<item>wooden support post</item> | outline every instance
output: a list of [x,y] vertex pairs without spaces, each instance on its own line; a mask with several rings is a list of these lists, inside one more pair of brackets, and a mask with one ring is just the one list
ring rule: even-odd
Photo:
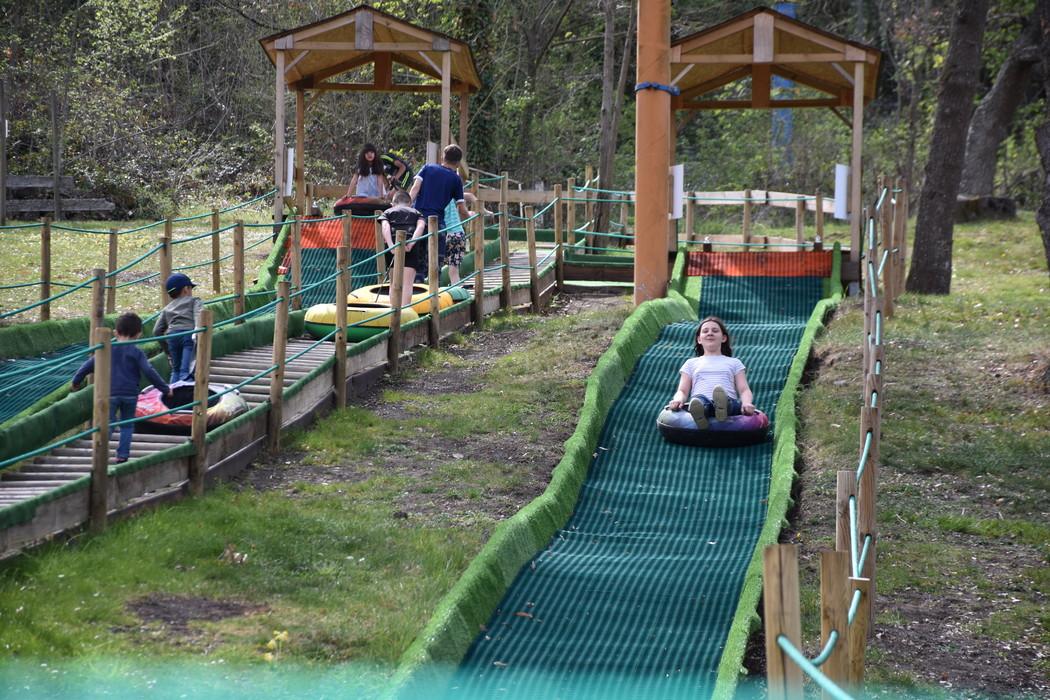
[[344,211],[342,221],[342,236],[341,245],[342,247],[351,248],[352,238],[352,214],[348,211]]
[[299,310],[302,306],[302,296],[300,293],[302,290],[302,256],[301,223],[300,218],[297,214],[294,218],[292,226],[292,238],[291,261],[292,266],[291,275],[292,290],[296,295],[292,301],[292,309]]
[[[836,551],[822,551],[820,562],[820,585],[821,637],[822,647],[827,643],[832,631],[837,632],[837,641],[829,657],[822,667],[822,671],[833,681],[840,686],[848,682],[849,653],[848,644],[848,627],[847,618],[849,602],[849,556],[846,552]],[[832,696],[825,691],[823,695],[825,700],[831,700]]]
[[588,164],[585,167],[585,187],[589,189],[584,190],[585,205],[585,218],[587,222],[586,246],[585,248],[586,252],[592,252],[596,238],[593,232],[595,231],[593,194],[590,188],[593,188],[593,166]]
[[274,237],[279,233],[279,226],[284,217],[285,173],[285,127],[286,123],[285,114],[285,73],[286,57],[284,40],[278,40],[282,45],[275,50],[275,121],[274,144],[274,181],[276,190],[274,200]]
[[51,254],[51,221],[49,217],[42,218],[41,235],[41,298],[44,302],[40,307],[40,321],[50,320],[50,304],[48,300],[51,295],[51,277],[52,273]]
[[780,544],[766,547],[763,553],[763,590],[768,689],[768,697],[772,700],[802,699],[802,673],[798,666],[786,656],[777,643],[778,638],[783,635],[797,648],[801,649],[801,629],[797,549],[796,545]]
[[850,586],[849,597],[851,601],[855,590],[860,590],[862,597],[852,624],[848,628],[847,638],[849,659],[848,676],[848,685],[854,688],[859,688],[863,682],[865,661],[865,653],[868,636],[872,628],[870,613],[871,608],[870,601],[872,590],[870,579],[850,577],[849,582]]
[[[235,316],[239,316],[245,313],[246,300],[245,295],[245,261],[244,226],[243,221],[238,220],[234,229],[233,261],[234,307]],[[236,321],[237,325],[244,321]]]
[[500,210],[501,214],[499,229],[500,254],[502,281],[500,294],[501,308],[504,312],[509,312],[511,308],[511,281],[509,235],[509,207],[507,201],[507,171],[501,171],[501,193]]
[[451,143],[450,121],[451,101],[451,82],[452,76],[451,51],[446,49],[441,54],[441,73],[440,77],[441,93],[441,105],[440,118],[441,140],[440,148],[443,148]]
[[61,108],[57,93],[53,92],[50,95],[50,106],[52,146],[53,182],[53,217],[56,222],[62,220],[61,194],[60,185],[62,165],[62,130],[60,109]]
[[172,221],[170,218],[165,220],[164,225],[164,231],[159,240],[160,247],[159,252],[159,304],[160,308],[164,308],[171,299],[167,292],[166,286],[168,279],[172,273]]
[[472,318],[475,329],[480,329],[484,321],[485,258],[484,223],[481,215],[474,221],[474,254],[475,276],[473,282],[473,297]]
[[306,208],[305,175],[305,115],[306,111],[305,100],[305,91],[298,87],[295,91],[296,105],[296,145],[294,159],[295,200],[300,217],[309,214]]
[[[377,284],[381,284],[386,276],[386,260],[383,254],[386,249],[386,245],[382,233],[382,223],[379,218],[383,213],[377,209],[374,213],[376,217],[374,223],[376,252],[378,257],[376,258],[377,274]],[[349,235],[347,234],[347,241],[344,245],[349,249]]]
[[690,195],[693,193],[686,193],[685,208],[685,224],[686,234],[685,241],[691,242],[696,240],[695,222],[696,204],[695,200]]
[[428,239],[428,277],[429,297],[428,343],[431,347],[437,349],[440,344],[440,322],[439,277],[440,273],[439,256],[439,228],[437,216],[429,216],[427,222],[428,230],[430,235]]
[[107,521],[108,505],[108,485],[110,392],[111,378],[111,350],[112,334],[109,328],[101,327],[95,329],[91,337],[92,344],[102,344],[94,351],[93,392],[93,417],[92,424],[97,430],[92,436],[92,475],[89,506],[89,527],[92,532],[99,532],[105,529]]
[[563,228],[563,214],[562,189],[560,184],[554,184],[554,191],[555,204],[553,208],[555,257],[555,270],[556,288],[559,293],[564,291],[565,285],[564,271]]
[[571,177],[567,180],[566,223],[566,234],[565,239],[566,243],[571,253],[575,245],[576,241],[575,228],[576,230],[576,204],[575,200],[576,196],[575,179]]
[[213,209],[211,213],[211,227],[212,233],[210,237],[211,244],[212,270],[212,286],[215,294],[221,294],[221,250],[219,234],[220,222],[220,217],[218,209]]
[[89,319],[89,337],[94,337],[96,330],[104,326],[105,304],[105,300],[106,270],[102,268],[95,268],[92,272],[93,279],[92,286],[92,298]]
[[797,199],[796,206],[795,226],[796,232],[796,242],[801,245],[805,243],[804,227],[805,209],[805,198],[800,194]]
[[281,280],[278,284],[278,303],[275,309],[272,364],[277,366],[271,375],[269,398],[270,404],[267,427],[268,435],[268,447],[271,452],[276,451],[280,448],[281,430],[283,423],[283,384],[285,372],[289,302],[289,284],[287,280]]
[[815,240],[823,241],[824,235],[824,226],[825,220],[823,200],[823,196],[821,190],[817,189],[815,196],[815,226],[816,236]]
[[751,200],[752,194],[750,189],[745,189],[744,194],[742,232],[743,243],[750,243],[751,239],[751,230],[752,208]]
[[852,133],[850,179],[850,218],[851,244],[850,260],[853,264],[860,260],[862,230],[866,217],[860,218],[862,197],[862,173],[863,114],[865,75],[865,62],[859,61],[854,64],[852,112]]
[[525,209],[527,244],[529,267],[530,297],[530,301],[533,313],[538,313],[540,310],[540,295],[537,265],[536,236],[535,231],[534,208],[528,205]]
[[856,497],[857,489],[856,472],[852,470],[839,470],[837,474],[836,489],[836,519],[835,524],[836,528],[835,549],[838,551],[851,552],[850,499]]
[[207,469],[207,445],[206,441],[209,379],[213,331],[213,311],[205,307],[201,312],[200,323],[204,330],[197,333],[195,356],[193,405],[191,429],[191,442],[195,449],[189,460],[188,477],[190,494],[196,496],[203,495],[205,476]]
[[334,382],[335,404],[336,409],[345,408],[347,403],[347,299],[349,288],[349,272],[350,248],[342,246],[337,249],[337,269],[339,273],[336,279],[336,324],[337,328],[334,340]]
[[108,237],[108,258],[106,306],[106,313],[115,313],[117,284],[116,275],[113,274],[117,268],[118,252],[118,229],[110,227]]
[[[391,373],[397,372],[398,368],[401,349],[401,302],[402,298],[405,272],[405,231],[399,230],[396,234],[393,265],[389,295],[392,312],[390,323],[390,334],[388,340],[388,368]],[[412,280],[407,282],[412,285]]]

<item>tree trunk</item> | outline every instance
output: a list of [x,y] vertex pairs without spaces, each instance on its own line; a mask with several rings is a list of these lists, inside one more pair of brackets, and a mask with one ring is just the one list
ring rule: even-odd
[[999,145],[1007,136],[1012,119],[1024,96],[1024,89],[1030,78],[1033,68],[1040,60],[1037,19],[1033,17],[1021,31],[1006,60],[1001,67],[991,89],[980,102],[973,115],[967,137],[965,163],[959,189],[961,193],[982,196],[993,196],[995,170]]
[[1045,111],[1045,121],[1036,131],[1036,141],[1044,174],[1043,199],[1035,217],[1040,228],[1049,272],[1050,270],[1050,0],[1037,0],[1039,20],[1036,24],[1039,28],[1039,44],[1041,48],[1044,84],[1047,96]]
[[953,219],[965,150],[965,133],[971,116],[973,99],[980,66],[981,50],[986,20],[988,0],[960,0],[956,12],[947,56],[941,76],[934,126],[917,216],[913,259],[906,286],[907,292],[945,294],[950,292],[952,265]]
[[[619,67],[619,74],[614,84],[613,76],[616,71],[615,33],[616,0],[601,0],[605,24],[603,39],[603,82],[600,124],[598,188],[607,190],[612,189],[615,182],[614,160],[617,146],[619,124],[628,69],[635,32],[634,27],[636,14],[632,2],[627,31]],[[609,231],[612,206],[607,202],[597,202],[594,231]],[[610,239],[609,247],[622,247],[622,239]],[[611,199],[603,195],[598,199]]]

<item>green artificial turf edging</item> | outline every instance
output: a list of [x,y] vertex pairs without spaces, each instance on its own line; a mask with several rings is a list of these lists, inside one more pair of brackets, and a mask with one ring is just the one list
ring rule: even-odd
[[776,407],[776,419],[770,484],[767,499],[767,516],[745,575],[738,603],[718,668],[715,688],[712,697],[718,700],[730,700],[734,695],[740,676],[747,673],[742,664],[748,639],[762,625],[757,610],[762,591],[762,556],[764,548],[776,543],[792,502],[790,495],[795,476],[796,443],[798,422],[796,405],[804,371],[816,337],[822,330],[826,319],[842,299],[841,285],[837,284],[841,261],[841,247],[836,243],[833,252],[831,296],[818,302],[809,319],[803,333]]
[[600,434],[609,411],[632,372],[637,361],[656,339],[665,325],[684,320],[696,320],[696,311],[676,292],[668,297],[643,303],[628,317],[608,348],[602,355],[587,382],[584,400],[576,430],[566,442],[564,456],[554,470],[549,484],[543,493],[497,527],[491,537],[452,589],[438,604],[429,622],[402,657],[393,681],[392,696],[423,683],[431,687],[448,679],[522,567],[550,541],[560,527],[568,521],[587,475]]

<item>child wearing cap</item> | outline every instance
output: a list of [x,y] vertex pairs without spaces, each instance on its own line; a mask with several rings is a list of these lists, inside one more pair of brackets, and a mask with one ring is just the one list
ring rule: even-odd
[[200,318],[204,303],[198,298],[193,296],[192,288],[196,286],[186,274],[174,273],[168,279],[165,287],[172,300],[160,313],[156,319],[153,331],[156,336],[171,335],[164,343],[169,359],[171,368],[170,383],[174,383],[188,379],[192,374],[195,351],[195,343],[193,335],[180,333],[200,327]]

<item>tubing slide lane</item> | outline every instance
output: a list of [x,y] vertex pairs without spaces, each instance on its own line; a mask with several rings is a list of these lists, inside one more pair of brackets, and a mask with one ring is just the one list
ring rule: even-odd
[[[501,525],[404,656],[394,690],[402,698],[622,697],[627,698],[730,697],[735,689],[761,590],[761,547],[775,542],[788,507],[795,451],[795,396],[814,337],[840,293],[821,301],[837,276],[838,249],[823,254],[827,270],[814,276],[813,253],[680,254],[678,290],[687,289],[702,274],[702,295],[697,308],[675,290],[665,299],[643,304],[627,321],[591,377],[579,425],[545,493]],[[676,386],[679,367],[692,353],[697,314],[723,317],[730,331],[735,355],[744,361],[758,404],[769,412],[776,434],[772,442],[740,448],[706,449],[663,442],[655,426],[656,415]],[[696,270],[696,256],[705,256],[706,269]],[[752,270],[759,254],[768,258]],[[805,262],[795,267],[785,255]]]

